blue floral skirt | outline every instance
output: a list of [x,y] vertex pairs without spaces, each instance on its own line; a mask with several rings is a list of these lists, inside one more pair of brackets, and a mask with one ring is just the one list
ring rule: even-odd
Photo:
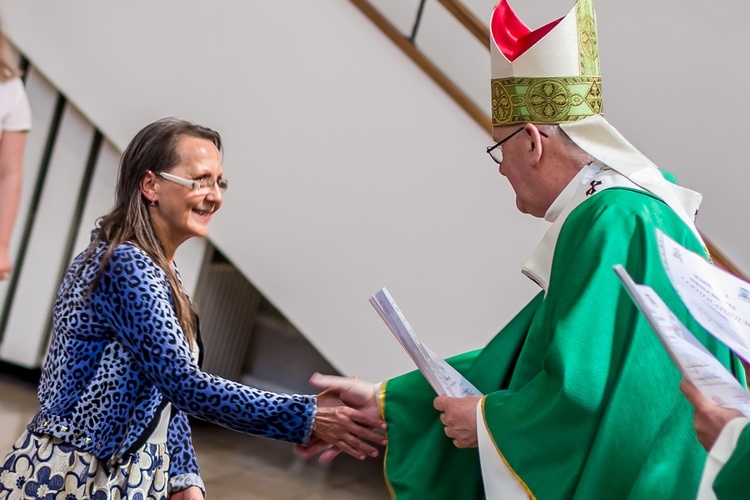
[[29,499],[64,500],[84,499],[99,500],[111,499],[158,500],[167,499],[169,462],[165,444],[146,444],[126,462],[109,473],[104,468],[96,457],[89,453],[81,451],[57,438],[36,435],[27,431],[19,439],[0,467],[0,500]]

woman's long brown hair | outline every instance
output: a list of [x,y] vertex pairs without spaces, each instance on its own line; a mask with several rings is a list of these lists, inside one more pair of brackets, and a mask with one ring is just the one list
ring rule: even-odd
[[101,261],[99,272],[91,288],[95,289],[115,249],[124,242],[133,243],[145,252],[166,274],[173,299],[176,316],[185,335],[191,345],[197,337],[197,326],[195,321],[194,308],[178,279],[172,263],[168,262],[162,245],[153,228],[148,208],[149,201],[142,196],[140,185],[142,179],[150,171],[156,174],[170,169],[180,162],[178,147],[180,139],[187,136],[205,139],[211,142],[222,152],[221,136],[216,131],[187,121],[174,118],[165,118],[150,124],[144,128],[132,139],[121,157],[116,192],[115,205],[112,211],[98,220],[98,233],[89,250],[90,255],[97,246],[97,242],[105,242],[105,249]]

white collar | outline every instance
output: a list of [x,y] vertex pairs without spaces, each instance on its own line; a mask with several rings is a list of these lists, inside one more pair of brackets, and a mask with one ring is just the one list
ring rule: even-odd
[[642,190],[652,193],[668,205],[686,224],[702,243],[701,237],[694,224],[697,212],[702,196],[698,193],[667,181],[653,162],[646,157],[631,144],[610,124],[600,115],[592,115],[575,122],[560,124],[560,127],[570,139],[586,152],[601,163],[625,176]]
[[554,223],[566,206],[573,198],[577,190],[584,184],[588,183],[594,176],[602,171],[605,167],[597,165],[592,169],[592,164],[582,167],[569,183],[565,187],[549,207],[544,216],[544,219],[549,222]]

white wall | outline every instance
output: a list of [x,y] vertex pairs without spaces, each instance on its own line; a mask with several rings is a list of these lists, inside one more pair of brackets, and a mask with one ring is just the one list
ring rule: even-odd
[[[214,220],[210,238],[341,371],[377,380],[412,366],[366,301],[370,294],[387,285],[418,333],[437,353],[446,355],[483,345],[537,289],[518,272],[546,225],[515,212],[512,193],[483,151],[491,139],[348,2],[216,2],[162,1],[37,3],[0,0],[0,10],[9,36],[44,74],[120,149],[147,121],[174,114],[218,129],[226,140],[225,175],[232,180],[221,215]],[[750,35],[732,32],[750,8],[742,3],[714,2],[722,17],[693,2],[636,0],[598,5],[606,113],[609,120],[656,161],[676,173],[683,183],[707,194],[700,226],[740,266],[750,270],[750,257],[745,256],[749,235],[732,227],[741,223],[740,204],[748,176],[737,157],[744,131],[740,120],[749,105],[739,87],[744,73],[738,52]],[[489,76],[487,50],[478,45],[468,57],[447,57],[440,63],[458,74]],[[542,22],[567,13],[573,3],[545,0],[553,14],[533,13]],[[424,31],[424,51],[435,51],[439,33]],[[695,41],[703,21],[722,30]],[[492,2],[466,1],[487,19]],[[424,17],[440,18],[440,6],[431,4]],[[654,17],[645,26],[632,24],[646,15]],[[519,11],[530,10],[531,2],[517,2]],[[476,76],[465,83],[475,89]]]

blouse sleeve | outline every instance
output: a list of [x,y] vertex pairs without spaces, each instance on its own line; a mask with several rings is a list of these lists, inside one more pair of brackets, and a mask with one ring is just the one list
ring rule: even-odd
[[168,448],[170,457],[169,474],[169,492],[181,491],[193,486],[200,487],[205,497],[206,491],[204,483],[200,476],[200,472],[192,442],[190,426],[185,414],[178,410],[173,410],[174,413],[170,419],[168,434]]
[[163,271],[142,251],[130,245],[123,245],[114,252],[93,297],[95,304],[118,338],[131,353],[145,375],[176,408],[196,417],[242,432],[305,445],[311,437],[317,399],[313,396],[279,394],[250,387],[203,372],[193,360],[188,344],[175,315],[169,286]]
[[0,116],[2,131],[26,131],[31,129],[31,111],[30,106],[23,82],[18,77],[2,84],[1,94],[4,101],[2,117]]

